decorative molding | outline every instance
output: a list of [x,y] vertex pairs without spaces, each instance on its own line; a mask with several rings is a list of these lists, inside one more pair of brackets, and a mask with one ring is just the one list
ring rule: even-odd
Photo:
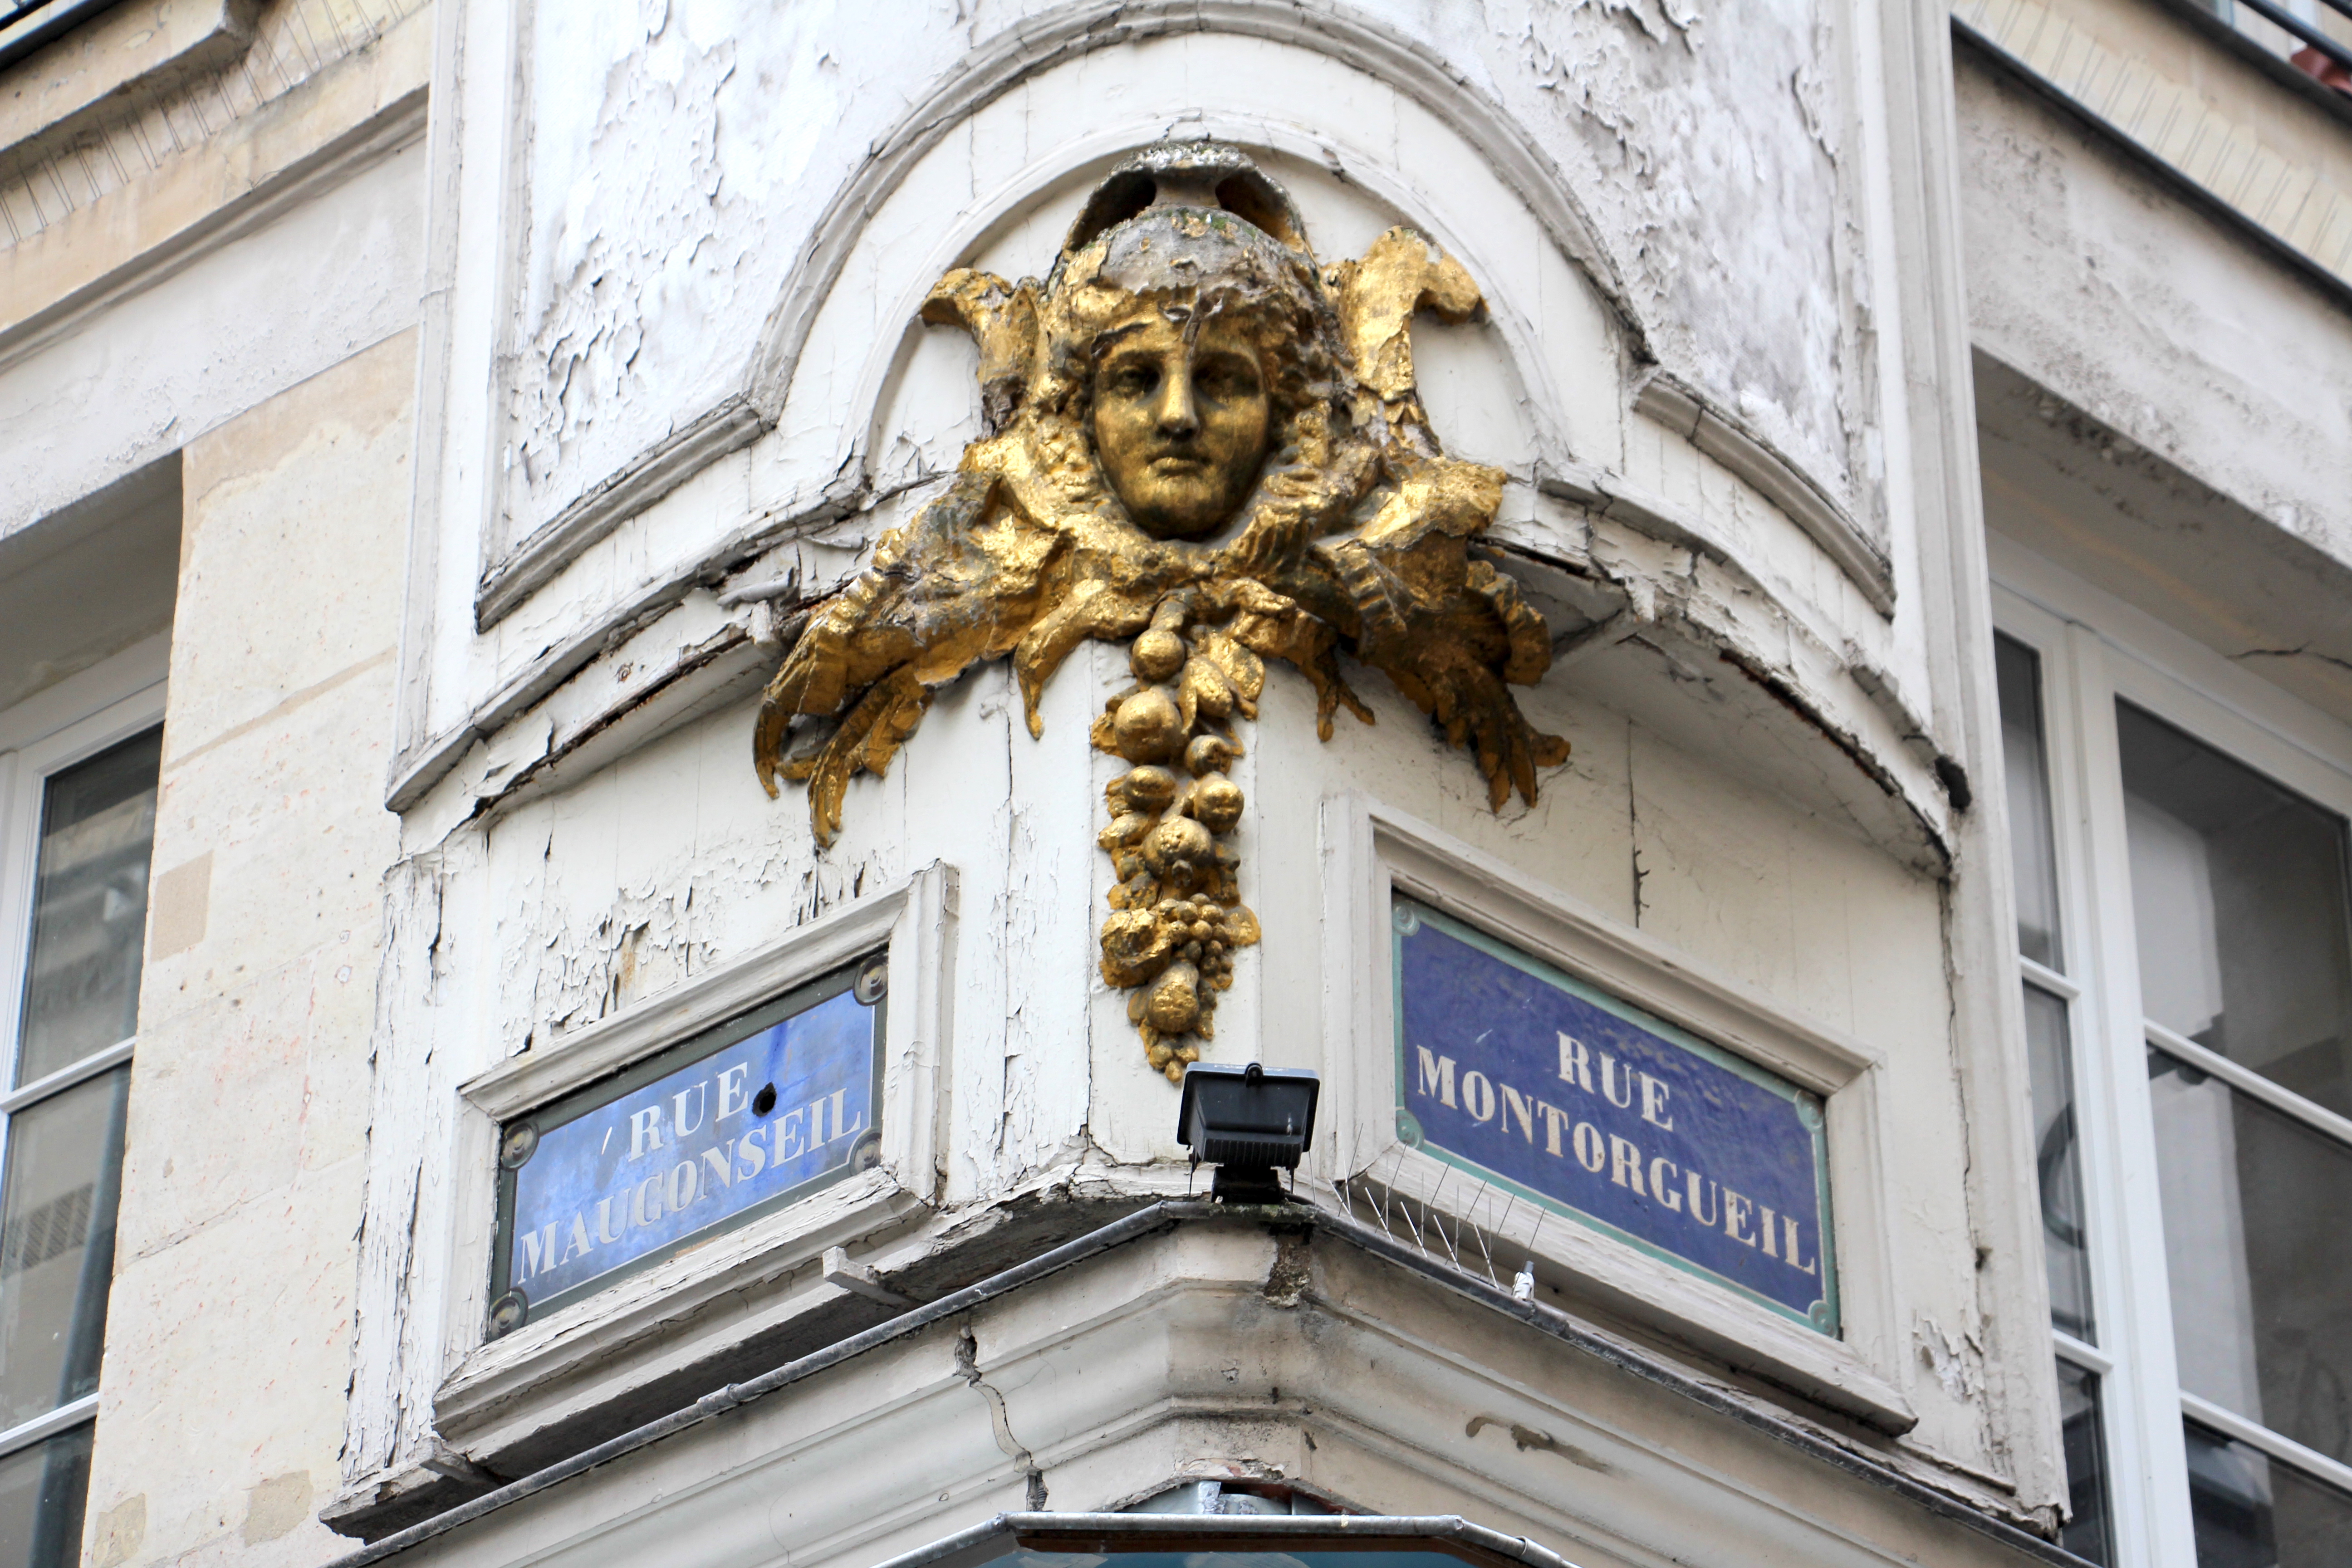
[[[759,517],[719,540],[698,557],[610,606],[556,642],[474,707],[464,721],[396,755],[386,778],[386,808],[402,814],[412,810],[454,769],[475,742],[489,739],[599,658],[680,604],[696,586],[709,584],[793,534],[824,526],[899,492],[877,493],[854,479],[835,482],[797,503]],[[655,674],[632,692],[625,706],[641,708],[669,677]]]
[[958,880],[954,868],[937,862],[905,880],[797,929],[778,942],[554,1041],[513,1057],[460,1085],[453,1143],[459,1213],[487,1215],[492,1206],[499,1123],[608,1075],[887,944],[891,1005],[886,1017],[881,1166],[614,1283],[499,1340],[483,1342],[479,1331],[487,1303],[486,1228],[468,1223],[454,1236],[443,1342],[458,1352],[435,1396],[436,1425],[452,1439],[493,1451],[504,1434],[573,1418],[604,1400],[621,1399],[667,1368],[637,1360],[649,1329],[664,1326],[676,1351],[698,1313],[724,1302],[730,1337],[740,1332],[745,1293],[915,1212],[936,1194],[944,1081],[952,1027]]
[[594,485],[484,575],[476,601],[477,629],[488,630],[590,546],[709,464],[755,439],[781,417],[806,339],[868,220],[928,153],[977,110],[1040,73],[1101,49],[1178,33],[1230,33],[1309,49],[1349,64],[1393,87],[1465,139],[1520,195],[1553,243],[1585,273],[1626,336],[1633,361],[1648,360],[1648,334],[1616,266],[1556,164],[1523,134],[1501,107],[1403,36],[1359,16],[1324,4],[1270,5],[1257,0],[1155,0],[1139,5],[1088,0],[1000,35],[973,53],[899,121],[821,214],[764,325],[743,389]]
[[476,630],[488,631],[574,559],[632,516],[655,504],[707,467],[752,443],[772,422],[740,395],[730,395],[688,425],[649,447],[570,505],[486,573],[476,595]]
[[1654,371],[1635,389],[1633,411],[1675,431],[1755,489],[1792,521],[1826,552],[1881,616],[1892,617],[1896,602],[1891,563],[1884,548],[1870,539],[1853,519],[1795,464],[1685,383],[1663,371]]
[[[1178,1083],[1213,1037],[1217,994],[1234,984],[1234,952],[1261,940],[1231,841],[1245,803],[1230,775],[1272,661],[1291,665],[1316,689],[1318,732],[1328,741],[1339,709],[1372,721],[1337,666],[1339,652],[1381,672],[1477,762],[1491,809],[1538,799],[1537,772],[1566,762],[1568,743],[1530,725],[1507,687],[1536,685],[1550,662],[1549,629],[1510,579],[1464,550],[1489,528],[1503,500],[1503,471],[1446,456],[1418,395],[1410,325],[1423,311],[1459,323],[1484,309],[1483,294],[1460,262],[1412,227],[1390,227],[1359,258],[1318,268],[1290,196],[1233,145],[1203,140],[1160,142],[1119,163],[1097,186],[1044,284],[954,268],[929,290],[922,318],[960,321],[976,343],[986,432],[965,447],[952,487],[878,546],[869,568],[809,617],[767,689],[754,732],[754,764],[772,797],[781,779],[804,783],[814,842],[832,843],[852,778],[884,773],[940,692],[976,665],[1011,658],[1032,738],[1042,736],[1041,694],[1086,641],[1125,643],[1134,680],[1091,726],[1092,745],[1131,764],[1105,792],[1111,820],[1097,837],[1118,878],[1100,934],[1102,980],[1123,992],[1150,1066]],[[1234,368],[1199,394],[1202,418],[1175,435],[1164,399],[1195,364]],[[1276,364],[1316,365],[1315,392],[1276,398]],[[1090,455],[1087,489],[1066,475],[1074,452]],[[1089,384],[1090,418],[1072,413],[1070,397]],[[1206,329],[1179,330],[1177,302]]]
[[29,79],[0,113],[0,162],[21,165],[44,144],[52,149],[96,129],[95,122],[120,113],[134,96],[232,59],[253,42],[258,0],[212,0],[166,8],[162,17],[131,16],[101,20],[101,14],[117,8],[118,0],[52,0],[0,28],[0,70],[10,69],[77,29],[71,59],[61,51],[24,70]]
[[44,349],[93,315],[165,281],[202,259],[253,234],[290,210],[421,141],[425,133],[427,89],[420,86],[391,101],[374,114],[240,195],[211,209],[201,218],[113,269],[0,331],[0,373]]
[[[27,89],[0,115],[0,229],[8,246],[24,243],[56,224],[161,171],[186,153],[217,144],[237,126],[331,68],[368,52],[428,4],[423,0],[198,0],[198,4],[120,5],[111,15],[93,17],[39,58],[13,71]],[[37,75],[68,84],[53,100],[31,89]],[[78,73],[74,59],[113,55]]]
[[[680,984],[598,1022],[514,1056],[460,1085],[459,1091],[475,1108],[497,1121],[506,1121],[642,1060],[681,1040],[820,976],[889,941],[916,881],[912,880],[865,898],[770,946]],[[901,954],[893,961],[892,994],[900,981],[911,981],[911,958]],[[921,876],[953,876],[942,867]]]
[[1465,77],[1447,68],[1413,40],[1354,12],[1316,0],[1277,5],[1252,0],[1087,0],[1000,34],[973,52],[902,118],[820,216],[763,331],[745,394],[771,421],[780,417],[808,331],[868,218],[927,154],[974,112],[1035,75],[1091,52],[1175,34],[1223,32],[1285,44],[1332,57],[1398,89],[1475,146],[1525,201],[1554,243],[1585,272],[1628,335],[1634,360],[1649,360],[1648,334],[1617,267],[1557,165],[1522,133],[1506,110]]
[[[1432,1483],[1430,1534],[1516,1493],[1511,1528],[1580,1542],[1617,1561],[1663,1561],[1658,1543],[1617,1533],[1623,1513],[1586,1509],[1549,1467],[1565,1457],[1593,1465],[1619,1501],[1639,1493],[1633,1517],[1656,1517],[1656,1506],[1787,1561],[1908,1561],[1891,1531],[1916,1542],[1914,1519],[1960,1526],[1957,1561],[1977,1561],[1988,1547],[2055,1568],[2084,1568],[2082,1560],[2024,1528],[2014,1500],[1915,1451],[1859,1441],[1545,1303],[1520,1300],[1480,1277],[1324,1208],[1300,1204],[1282,1225],[1312,1233],[1349,1294],[1301,1302],[1309,1319],[1235,1309],[1260,1299],[1271,1245],[1221,1206],[1171,1200],[1145,1207],[887,1321],[800,1355],[358,1548],[329,1568],[360,1568],[493,1537],[507,1554],[547,1564],[585,1563],[613,1553],[728,1560],[771,1549],[764,1521],[784,1483],[807,1504],[794,1515],[799,1553],[816,1564],[887,1560],[888,1541],[938,1537],[923,1558],[1007,1523],[1196,1529],[1200,1515],[1004,1515],[976,1528],[973,1500],[1020,1483],[990,1426],[994,1405],[922,1369],[929,1334],[959,1319],[979,1324],[1016,1431],[1026,1390],[1053,1389],[1052,1440],[1032,1458],[1054,1474],[1107,1468],[1145,1489],[1185,1479],[1166,1469],[1171,1443],[1193,1453],[1232,1433],[1241,1452],[1267,1452],[1268,1433],[1307,1432],[1339,1454],[1410,1455]],[[1621,1378],[1701,1421],[1759,1440],[1757,1455],[1805,1466],[1799,1493],[1741,1483],[1681,1445],[1608,1421],[1591,1400]],[[1222,1395],[1181,1389],[1136,1344],[1174,1332],[1216,1333],[1220,1326],[1251,1379]],[[893,1510],[872,1457],[919,1435],[941,1456],[940,1503]],[[1384,1376],[1316,1383],[1330,1354],[1269,1401],[1255,1371],[1302,1342],[1381,1356]],[[1436,1431],[1425,1415],[1480,1396],[1507,1399],[1541,1446]],[[1506,1345],[1521,1331],[1558,1364],[1560,1382],[1496,1390],[1479,1348]],[[859,1366],[902,1396],[846,1424],[819,1378]],[[1335,1517],[1210,1519],[1222,1527],[1328,1530]],[[1144,1257],[1127,1268],[1054,1278],[1117,1253]],[[1473,1315],[1460,1342],[1427,1327],[1465,1309]],[[1442,1293],[1425,1316],[1413,1310],[1423,1290]],[[1182,1264],[1150,1253],[1181,1244]]]

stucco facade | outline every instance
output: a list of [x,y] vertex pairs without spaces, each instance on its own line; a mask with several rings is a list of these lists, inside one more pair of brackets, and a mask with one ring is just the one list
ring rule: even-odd
[[[90,1433],[79,1547],[87,1562],[879,1563],[1003,1514],[1208,1505],[1465,1519],[1585,1568],[1682,1563],[2193,1563],[2166,1318],[2105,1340],[2053,1310],[2051,1124],[2032,986],[2060,987],[2087,1042],[2130,970],[2017,957],[2034,885],[2003,644],[2146,658],[2294,757],[2260,766],[2329,812],[2352,800],[2350,316],[2324,199],[2352,150],[2351,102],[2166,4],[1418,5],[1242,0],[850,7],[689,0],[583,7],[494,0],[122,0],[0,62],[0,981],[33,974],[44,780],[160,721],[143,947],[119,1173],[98,1380],[19,1434]],[[1033,691],[997,657],[929,689],[887,768],[851,779],[829,844],[797,784],[772,800],[752,765],[763,684],[1001,431],[974,342],[926,300],[950,269],[1057,280],[1107,174],[1168,142],[1236,149],[1288,199],[1318,269],[1411,228],[1475,285],[1468,320],[1411,312],[1398,408],[1496,485],[1468,555],[1508,581],[1549,647],[1515,700],[1568,756],[1514,795],[1347,630],[1337,666],[1367,709],[1319,733],[1317,687],[1279,661],[1231,720],[1239,897],[1255,914],[1200,1056],[1318,1075],[1314,1141],[1281,1207],[1213,1204],[1101,931],[1131,872],[1103,825],[1129,775],[1095,721],[1134,687],[1128,647],[1101,633]],[[1738,1060],[1820,1111],[1825,1309],[1811,1321],[1423,1140],[1400,1021],[1402,899]],[[801,1194],[539,1310],[514,1295],[517,1127],[879,952],[870,1151]],[[2183,89],[2311,187],[2309,224],[2126,114],[2107,77],[2034,52],[2062,29]],[[2069,1364],[2106,1378],[2113,1531],[2092,1550]],[[2152,1184],[2155,1150],[2085,1089],[2086,1155]],[[2324,1489],[2352,1474],[2312,1429],[2239,1410]],[[2100,805],[2057,834],[2100,867]],[[2076,786],[2050,695],[2057,798]]]

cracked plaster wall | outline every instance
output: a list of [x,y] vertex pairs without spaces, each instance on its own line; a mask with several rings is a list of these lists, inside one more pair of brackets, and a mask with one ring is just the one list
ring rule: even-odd
[[[538,6],[531,15],[525,200],[509,366],[511,388],[502,449],[512,542],[740,384],[751,346],[748,325],[765,315],[820,211],[916,99],[974,47],[1048,7],[937,1],[895,13],[890,26],[823,4],[755,12],[738,0],[646,0],[628,7]],[[1869,331],[1838,164],[1847,121],[1840,37],[1816,7],[1786,2],[1744,14],[1736,36],[1690,8],[1656,0],[1480,5],[1467,26],[1463,9],[1388,0],[1361,12],[1415,38],[1517,117],[1591,210],[1665,361],[1811,473],[1833,495],[1856,500]],[[1083,114],[1083,106],[1039,102],[1033,114]]]
[[1970,334],[1978,348],[2305,544],[2352,564],[2352,509],[2346,508],[2344,476],[2352,470],[2352,395],[2346,395],[2343,366],[2352,363],[2352,311],[2187,205],[2116,151],[2087,137],[2030,89],[1962,50],[1957,77]]
[[[734,699],[469,816],[682,648],[728,630],[715,597],[696,588],[667,621],[639,622],[486,747],[409,824],[408,847],[442,868],[391,973],[430,977],[433,997],[381,1032],[445,1088],[772,943],[845,900],[943,860],[961,879],[940,1195],[951,1212],[1038,1187],[1179,1181],[1172,1101],[1093,968],[1108,868],[1092,842],[1111,763],[1086,746],[1086,725],[1119,677],[1117,651],[1091,647],[1046,691],[1045,740],[1029,739],[1002,666],[945,691],[887,779],[852,786],[842,842],[818,856],[798,791],[769,803],[748,766],[749,705]],[[1315,994],[1328,963],[1316,861],[1319,802],[1367,789],[1882,1050],[1907,1122],[1888,1174],[1901,1292],[1942,1322],[1973,1319],[1975,1273],[1938,882],[1841,817],[1833,788],[1800,801],[1743,766],[1766,752],[1792,775],[1853,769],[1814,737],[1808,751],[1708,691],[1756,685],[1738,671],[1697,670],[1663,639],[1601,654],[1528,700],[1579,748],[1537,810],[1486,814],[1471,770],[1375,677],[1361,682],[1381,721],[1318,746],[1299,682],[1277,670],[1237,778],[1253,804],[1235,841],[1267,941],[1244,958],[1212,1058],[1321,1064],[1350,1043],[1324,1040]],[[817,215],[881,134],[966,50],[1036,9],[940,6],[887,26],[809,5],[745,26],[729,0],[649,0],[597,13],[541,5],[531,15],[530,119],[503,458],[523,531],[740,384],[754,332]],[[1462,8],[1397,4],[1370,13],[1435,49],[1528,129],[1594,216],[1666,363],[1841,495],[1874,484],[1856,457],[1876,391],[1846,182],[1843,37],[1803,6],[1744,20],[1738,45],[1684,8],[1625,5]],[[1526,463],[1539,416],[1573,422],[1572,453],[1622,468],[1734,531],[1773,581],[1766,590],[1696,551],[1538,507],[1519,485],[1511,541],[1568,542],[1612,594],[1670,600],[1674,616],[1736,623],[1766,664],[1830,672],[1843,637],[1885,637],[1886,626],[1792,524],[1681,439],[1625,414],[1620,353],[1593,296],[1548,244],[1500,301],[1543,319],[1568,409],[1539,409],[1492,328],[1430,335],[1424,372],[1441,433],[1468,455]],[[871,534],[910,512],[971,431],[971,351],[951,333],[919,331],[874,412],[876,490],[908,489],[759,556],[743,580],[797,570],[813,592],[850,573]],[[498,679],[518,678],[617,583],[740,525],[784,447],[840,438],[785,426],[633,520],[495,628]],[[354,1476],[416,1455],[437,1382],[473,1350],[423,1323],[418,1344],[362,1342],[367,1375],[397,1357],[398,1405],[356,1415]],[[1992,1412],[1979,1384],[1943,1379],[1906,1343],[1873,1349],[1922,1413],[1909,1455],[1966,1473],[1993,1468]],[[1040,272],[1088,180],[1017,193],[981,258],[1006,272]],[[1392,216],[1339,172],[1285,168],[1326,259],[1351,253]],[[462,1235],[427,1161],[415,1205],[417,1252],[370,1263],[378,1296],[446,1294],[436,1226]],[[889,280],[870,259],[844,273],[845,318],[881,317]],[[1671,733],[1643,705],[1688,688],[1696,718]],[[1023,117],[1082,114],[1084,103],[1031,99]],[[849,342],[821,367],[836,380],[869,343]]]
[[[144,972],[89,1511],[95,1559],[111,1567],[233,1560],[269,1568],[330,1558],[340,1543],[313,1516],[338,1482],[355,1311],[353,1235],[370,1171],[371,1027],[385,892],[383,874],[396,854],[397,821],[381,806],[397,635],[399,561],[413,449],[416,334],[405,331],[252,407],[185,449],[184,528],[153,860],[160,876],[202,889],[201,914],[151,954]],[[289,573],[305,584],[299,599],[278,592]]]

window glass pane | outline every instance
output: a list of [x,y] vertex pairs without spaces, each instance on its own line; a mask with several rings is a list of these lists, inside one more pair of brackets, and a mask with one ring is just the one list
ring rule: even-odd
[[0,1459],[0,1568],[70,1568],[79,1558],[93,1426],[85,1425]]
[[0,1198],[0,1426],[14,1426],[96,1390],[111,1267],[129,1071],[125,1065],[18,1112],[8,1121],[4,1198]]
[[2199,1568],[2340,1568],[2352,1561],[2352,1498],[2220,1433],[2189,1421],[2185,1430]]
[[2162,1051],[2149,1051],[2150,1089],[2180,1380],[2183,1388],[2334,1458],[2352,1461],[2352,1149]]
[[33,931],[16,1083],[26,1083],[131,1037],[135,1028],[161,746],[160,730],[129,741],[48,779],[44,800]]
[[2352,1114],[2352,1056],[2347,1056],[2347,1013],[2352,1013],[2352,946],[2347,946],[2345,823],[2219,752],[2126,704],[2117,705],[2143,1010],[2148,1017],[2339,1113]]
[[2007,637],[1995,637],[1997,683],[2001,719],[2005,780],[2008,796],[2020,948],[2025,956],[2054,969],[2063,969],[2058,909],[2057,871],[2042,712],[2039,658],[2032,650]]
[[2062,1360],[2056,1363],[2061,1402],[2063,1447],[2067,1474],[2071,1517],[2061,1534],[2062,1546],[2094,1563],[2105,1565],[2114,1563],[2105,1458],[2097,1375]]
[[2032,1093],[2036,1131],[2036,1161],[2053,1322],[2055,1327],[2085,1342],[2095,1338],[2088,1258],[2085,1242],[2082,1167],[2065,1003],[2030,984],[2024,989]]

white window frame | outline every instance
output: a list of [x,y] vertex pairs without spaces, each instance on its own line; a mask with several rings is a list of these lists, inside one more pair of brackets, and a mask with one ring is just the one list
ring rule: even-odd
[[[13,1082],[21,1031],[23,995],[30,949],[42,807],[49,777],[163,723],[169,637],[160,635],[0,713],[0,1065],[7,1070],[0,1084]],[[132,1059],[135,1035],[20,1089],[0,1090],[0,1173],[5,1173],[8,1127],[16,1114]],[[100,1395],[95,1392],[0,1432],[0,1459],[96,1419]]]
[[2352,1123],[2142,1017],[2115,701],[2126,700],[2329,811],[2352,821],[2352,731],[2211,650],[1997,534],[1992,539],[1995,626],[2037,654],[2058,883],[2063,973],[2020,957],[2021,978],[2067,999],[2096,1346],[2053,1331],[2058,1357],[2099,1374],[2111,1527],[2118,1568],[2196,1568],[2183,1418],[2192,1418],[2319,1479],[2352,1492],[2352,1468],[2212,1405],[2179,1388],[2145,1049],[2152,1042],[2326,1134],[2352,1144]]

